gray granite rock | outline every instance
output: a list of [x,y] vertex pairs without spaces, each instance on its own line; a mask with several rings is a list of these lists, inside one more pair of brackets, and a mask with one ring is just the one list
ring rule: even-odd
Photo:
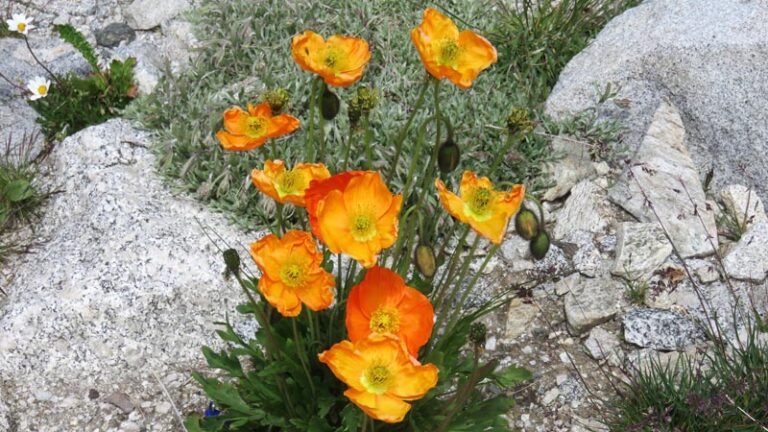
[[726,273],[732,278],[757,282],[763,281],[768,273],[768,222],[760,222],[749,228],[736,245],[725,257],[723,261]]
[[[108,421],[88,399],[89,389],[95,389],[105,396],[118,391],[132,398],[159,401],[167,400],[152,374],[156,374],[173,387],[175,402],[186,411],[204,403],[198,389],[187,381],[189,371],[206,365],[199,349],[204,345],[220,348],[213,322],[222,320],[227,312],[245,337],[249,337],[255,328],[250,321],[242,321],[233,309],[243,298],[234,281],[223,277],[224,264],[217,249],[206,236],[203,227],[211,228],[233,245],[247,244],[256,239],[255,235],[245,235],[220,216],[190,198],[173,194],[155,174],[155,160],[149,148],[149,136],[136,131],[128,121],[116,119],[84,130],[62,141],[50,156],[51,183],[63,191],[50,199],[37,233],[44,242],[27,255],[16,257],[0,273],[10,269],[16,274],[0,304],[0,386],[14,396],[0,398],[8,407],[7,417],[21,430],[108,430]],[[154,425],[154,430],[175,430],[178,426],[173,414],[159,415],[146,414],[148,418],[129,419]],[[172,384],[169,376],[182,376]],[[245,263],[249,254],[241,252]]]
[[135,29],[140,30],[148,30],[157,27],[167,20],[174,18],[192,6],[191,2],[187,0],[164,0],[160,2],[152,0],[134,0],[124,11],[128,19],[128,23]]
[[627,342],[645,348],[651,348],[659,350],[680,350],[693,343],[703,335],[700,329],[689,319],[675,312],[655,309],[636,309],[623,316],[624,338]]
[[557,136],[552,140],[551,147],[553,152],[563,158],[545,166],[545,174],[550,176],[555,185],[546,191],[542,197],[543,201],[551,201],[560,198],[566,194],[579,182],[588,178],[595,173],[588,149],[583,143],[567,136]]
[[620,292],[617,287],[617,282],[610,279],[591,279],[581,278],[565,297],[564,305],[566,319],[570,330],[576,334],[581,334],[610,319],[618,313],[621,300]]
[[539,312],[539,308],[532,304],[523,303],[520,299],[513,299],[510,303],[508,311],[505,336],[508,339],[514,339],[530,331],[531,327],[530,325]]
[[602,360],[612,356],[621,356],[621,343],[616,335],[600,327],[595,327],[590,331],[589,336],[584,342],[584,346],[587,352],[593,359]]
[[688,129],[686,143],[703,178],[709,167],[714,167],[714,186],[722,187],[730,183],[742,183],[756,188],[762,196],[768,196],[768,152],[764,151],[768,138],[768,100],[754,96],[768,94],[768,62],[756,60],[768,57],[768,9],[763,1],[723,0],[647,0],[609,22],[587,48],[572,59],[564,69],[546,104],[548,113],[558,116],[594,106],[596,94],[595,84],[612,83],[620,87],[619,97],[629,100],[629,105],[605,104],[602,116],[620,120],[627,127],[624,142],[632,152],[638,148],[662,98],[669,98],[679,109]]
[[663,230],[657,223],[647,223],[625,222],[620,224],[617,233],[616,259],[610,273],[632,280],[646,281],[654,271],[665,262],[673,250],[672,246],[665,235]]
[[720,195],[722,201],[726,209],[732,217],[736,218],[737,222],[747,228],[757,223],[768,221],[762,201],[756,191],[741,185],[729,185],[721,190]]
[[609,226],[611,215],[606,198],[605,191],[594,182],[589,180],[584,180],[574,186],[562,209],[557,214],[557,221],[553,233],[553,239],[558,240],[562,239],[572,232],[580,230],[592,233],[601,233]]
[[137,60],[137,64],[134,70],[135,78],[141,94],[148,94],[152,92],[159,81],[163,74],[165,60],[162,52],[156,46],[151,43],[139,40],[137,40],[126,45],[121,45],[112,52],[112,58],[122,60],[132,57]]
[[124,42],[129,43],[136,39],[136,32],[131,27],[124,23],[112,23],[104,27],[95,31],[94,33],[98,44],[105,47],[112,48],[117,46]]
[[626,210],[641,222],[661,223],[670,235],[676,247],[684,258],[713,255],[717,246],[717,233],[713,209],[707,207],[705,194],[696,168],[684,143],[685,129],[678,110],[670,103],[663,101],[654,115],[653,120],[639,149],[621,180],[611,189],[609,195],[612,201]]

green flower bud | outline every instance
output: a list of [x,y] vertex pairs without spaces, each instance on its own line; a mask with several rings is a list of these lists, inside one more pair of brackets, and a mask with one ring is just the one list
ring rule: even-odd
[[529,245],[530,251],[533,257],[537,260],[543,259],[546,255],[550,247],[550,243],[551,243],[549,234],[545,231],[542,230],[531,240]]
[[521,237],[526,240],[530,240],[539,234],[539,222],[534,212],[526,208],[522,208],[515,217],[515,229],[518,234]]
[[456,169],[459,163],[461,155],[460,147],[450,138],[449,138],[438,147],[438,167],[442,173],[449,173]]
[[516,107],[511,110],[510,114],[507,118],[507,127],[510,133],[523,135],[528,133],[533,130],[534,124],[530,117],[528,110],[526,108]]
[[261,101],[269,104],[273,113],[276,114],[283,112],[287,107],[290,100],[290,93],[286,89],[282,88],[277,88],[279,89],[270,90],[262,94]]
[[424,244],[420,244],[415,250],[414,260],[417,268],[420,273],[427,278],[431,277],[435,274],[437,269],[436,258],[432,248]]
[[350,122],[353,126],[356,125],[361,117],[366,116],[378,105],[378,93],[374,90],[367,87],[360,87],[352,95],[348,101],[348,114]]
[[471,324],[468,337],[469,337],[470,342],[476,346],[481,348],[485,346],[487,334],[487,327],[484,323],[480,322],[476,322]]
[[340,109],[340,100],[338,96],[325,85],[323,92],[321,96],[321,112],[324,119],[329,121],[334,119],[338,113]]
[[223,255],[227,270],[228,273],[236,275],[239,274],[241,261],[238,252],[234,249],[228,249],[223,252]]

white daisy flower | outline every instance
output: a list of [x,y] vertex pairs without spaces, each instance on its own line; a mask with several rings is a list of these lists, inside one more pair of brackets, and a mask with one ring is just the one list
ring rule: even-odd
[[43,77],[37,76],[28,82],[27,89],[33,94],[28,98],[33,101],[47,96],[50,86],[50,80],[48,80]]
[[32,25],[33,17],[28,17],[24,14],[13,14],[12,19],[6,20],[9,30],[18,32],[24,35],[27,35],[28,31],[33,29],[37,26]]

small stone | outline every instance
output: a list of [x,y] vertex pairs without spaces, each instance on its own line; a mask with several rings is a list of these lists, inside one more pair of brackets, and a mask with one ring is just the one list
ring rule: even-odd
[[530,330],[530,324],[534,319],[538,313],[538,308],[533,305],[524,303],[519,299],[515,298],[510,303],[507,318],[505,338],[510,339],[514,339],[526,333]]
[[120,424],[120,431],[123,432],[139,432],[141,431],[141,427],[136,423],[132,421],[125,421]]
[[692,260],[687,263],[693,270],[694,273],[697,277],[701,283],[706,284],[714,282],[720,279],[720,275],[717,265],[703,260]]
[[755,224],[744,234],[736,245],[725,257],[723,261],[725,270],[728,275],[735,279],[757,282],[763,281],[768,273],[768,232],[768,222],[760,222]]
[[124,23],[115,22],[117,23],[112,23],[103,28],[96,30],[95,33],[97,44],[105,47],[112,48],[118,46],[122,42],[131,42],[136,39],[136,33],[131,27]]
[[554,239],[559,240],[565,237],[570,233],[577,230],[587,231],[591,233],[601,233],[609,226],[609,212],[605,207],[606,203],[605,192],[592,181],[584,180],[574,186],[563,207],[557,215],[557,222],[553,232]]
[[130,398],[127,394],[120,392],[114,392],[105,398],[103,401],[112,405],[120,409],[123,413],[128,414],[134,410],[134,406]]
[[570,292],[565,296],[565,314],[570,330],[576,334],[580,334],[612,318],[618,312],[621,295],[614,282],[610,279],[596,279],[587,280],[582,278]]
[[768,221],[763,204],[756,191],[750,189],[741,185],[728,185],[720,193],[721,199],[727,211],[733,217],[740,223],[746,222],[745,228],[749,228],[754,224]]
[[651,348],[659,350],[680,350],[693,343],[702,336],[701,330],[689,319],[675,312],[655,309],[636,309],[626,314],[623,319],[624,333],[624,339],[628,342],[644,348]]
[[172,405],[168,402],[160,402],[155,408],[156,413],[165,414],[169,413],[172,408]]
[[98,391],[94,389],[89,389],[88,394],[88,398],[92,400],[97,399],[101,396],[100,395]]
[[545,166],[545,174],[550,176],[555,185],[546,191],[541,199],[544,201],[551,201],[559,198],[565,195],[580,181],[588,178],[594,174],[595,170],[592,163],[588,148],[582,143],[567,136],[557,136],[552,141],[551,146],[553,153],[563,156],[562,158]]
[[542,398],[541,403],[546,406],[550,405],[559,397],[560,393],[559,389],[556,386],[545,393]]
[[581,277],[578,273],[574,273],[562,279],[555,284],[555,292],[557,296],[562,296],[570,292],[577,285],[581,279]]
[[186,0],[166,0],[159,2],[152,0],[134,0],[127,8],[125,12],[130,24],[134,29],[141,30],[149,30],[158,26],[165,21],[175,17],[184,10],[188,9],[192,5]]
[[600,327],[596,327],[590,331],[589,336],[584,343],[584,346],[591,357],[597,360],[602,360],[610,356],[615,355],[621,352],[620,346],[620,342],[617,336],[612,333],[607,331]]
[[582,247],[574,254],[573,261],[574,268],[583,275],[589,277],[596,277],[600,272],[602,265],[602,257],[596,246],[591,242],[590,242],[583,247]]
[[646,281],[654,271],[662,265],[673,251],[673,247],[668,241],[662,228],[657,223],[647,223],[625,222],[618,227],[617,235],[616,260],[611,270],[612,274],[624,277],[629,280]]

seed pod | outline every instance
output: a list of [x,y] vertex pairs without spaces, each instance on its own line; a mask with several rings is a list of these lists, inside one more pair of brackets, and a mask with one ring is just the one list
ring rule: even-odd
[[264,92],[261,97],[261,101],[269,104],[273,114],[277,114],[283,112],[287,106],[290,100],[290,93],[286,89],[282,88],[271,90]]
[[236,275],[239,274],[241,261],[238,252],[234,249],[228,249],[223,252],[224,261],[226,265],[227,271],[230,274]]
[[340,108],[340,102],[339,97],[326,86],[324,86],[323,92],[321,96],[321,111],[323,118],[330,121],[334,119],[339,112]]
[[446,141],[441,144],[438,150],[438,167],[442,173],[449,173],[456,169],[460,161],[461,151],[459,146],[449,137]]
[[528,134],[534,127],[534,123],[530,118],[527,108],[516,107],[511,110],[510,114],[507,118],[507,127],[510,133],[514,135],[518,134],[523,135]]
[[526,208],[522,208],[518,213],[515,219],[515,229],[518,234],[521,237],[526,240],[530,240],[539,234],[539,222],[534,212]]
[[542,230],[531,240],[529,245],[530,251],[533,257],[537,260],[543,259],[546,255],[550,247],[550,238],[547,232]]
[[347,101],[347,110],[350,122],[354,126],[357,124],[362,116],[367,116],[378,104],[378,93],[374,90],[364,86],[358,88]]
[[437,267],[436,258],[432,249],[432,248],[424,244],[420,244],[415,250],[414,260],[417,268],[422,275],[428,278],[433,276],[436,272]]
[[484,347],[486,342],[487,332],[487,327],[484,323],[480,322],[476,322],[471,325],[469,331],[469,339],[471,343],[480,348]]

